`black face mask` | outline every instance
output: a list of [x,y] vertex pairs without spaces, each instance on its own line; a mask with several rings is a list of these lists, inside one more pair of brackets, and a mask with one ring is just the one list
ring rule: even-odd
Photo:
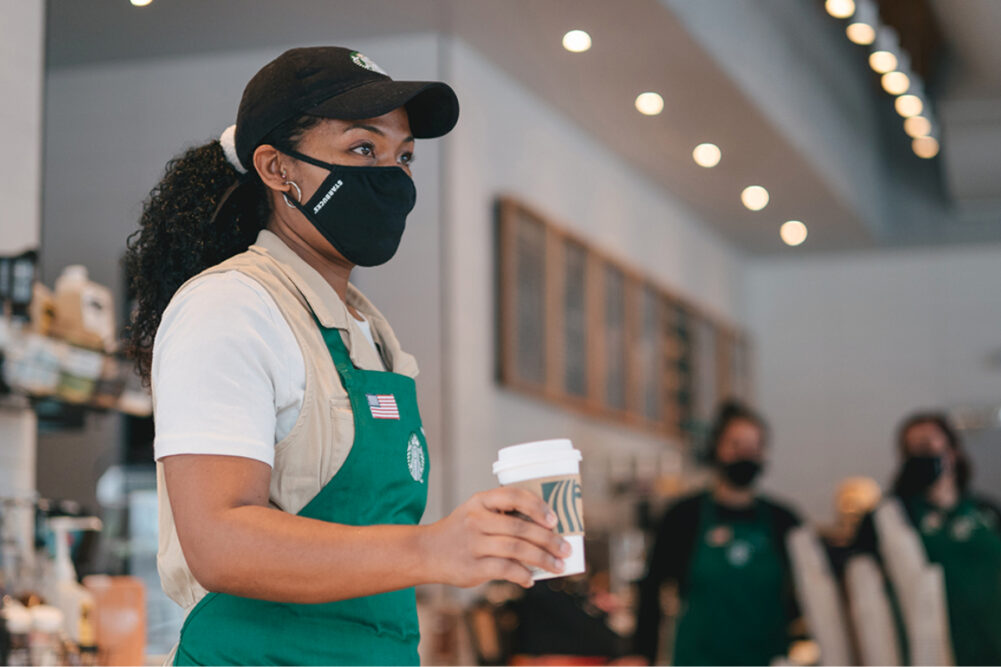
[[906,460],[900,475],[900,484],[901,488],[914,493],[924,492],[940,477],[944,470],[944,462],[942,456],[909,456]]
[[758,476],[762,470],[762,464],[758,461],[751,459],[743,459],[724,464],[717,464],[720,470],[728,482],[734,486],[740,488],[745,488],[751,485]]
[[415,205],[416,191],[412,178],[400,167],[344,166],[323,162],[294,151],[287,151],[289,155],[304,162],[326,169],[330,172],[310,199],[304,205],[288,196],[285,200],[295,206],[347,260],[356,265],[367,267],[383,264],[391,259],[398,248],[405,226],[406,217]]

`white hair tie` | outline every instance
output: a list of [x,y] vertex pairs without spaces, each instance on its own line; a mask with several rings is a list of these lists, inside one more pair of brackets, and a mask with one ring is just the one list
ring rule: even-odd
[[226,128],[222,133],[219,140],[227,160],[236,171],[241,174],[246,174],[247,170],[241,163],[236,151],[235,138],[236,125],[234,124]]

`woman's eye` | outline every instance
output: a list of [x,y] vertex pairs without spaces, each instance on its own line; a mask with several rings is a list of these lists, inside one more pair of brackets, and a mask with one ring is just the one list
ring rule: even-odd
[[374,147],[370,144],[365,143],[357,146],[351,149],[354,152],[358,154],[363,156],[370,157],[374,156]]
[[413,153],[408,152],[401,155],[399,159],[400,163],[407,166],[411,165],[415,161],[415,157]]

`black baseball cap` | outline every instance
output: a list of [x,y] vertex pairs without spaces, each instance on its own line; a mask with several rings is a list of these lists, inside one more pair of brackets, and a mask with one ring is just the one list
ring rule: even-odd
[[336,46],[299,47],[286,51],[258,71],[245,87],[237,115],[235,141],[237,156],[243,165],[251,164],[253,151],[269,133],[284,122],[305,114],[345,120],[354,120],[379,116],[399,107],[406,107],[414,138],[436,138],[448,133],[457,122],[459,110],[458,100],[452,88],[441,82],[415,81],[395,81],[370,59],[358,51]]

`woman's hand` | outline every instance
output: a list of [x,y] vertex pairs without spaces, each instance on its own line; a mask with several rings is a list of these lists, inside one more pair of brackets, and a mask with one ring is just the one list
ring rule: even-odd
[[462,587],[470,587],[492,580],[505,580],[527,587],[532,586],[531,566],[558,573],[564,569],[562,558],[570,554],[570,545],[552,531],[558,521],[546,504],[537,496],[523,489],[502,487],[474,495],[445,518],[427,527],[423,543],[425,558],[434,581]]

